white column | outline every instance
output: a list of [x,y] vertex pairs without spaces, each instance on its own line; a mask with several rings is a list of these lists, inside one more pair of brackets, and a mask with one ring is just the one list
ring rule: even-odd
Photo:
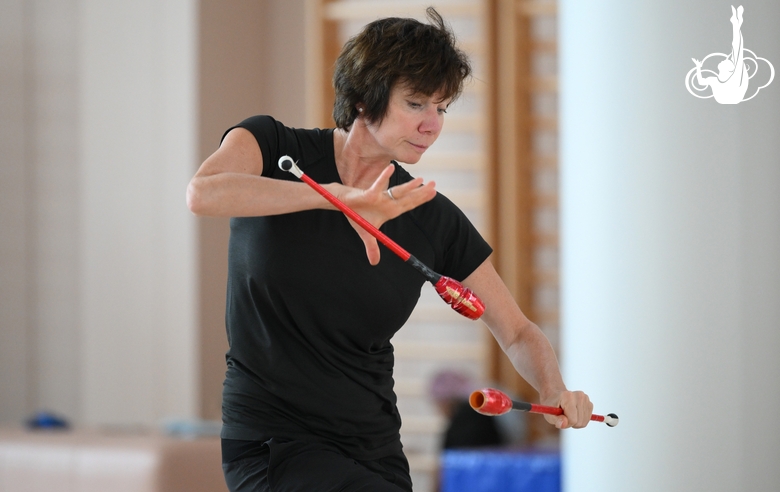
[[185,190],[196,164],[196,99],[197,1],[127,1],[81,0],[79,16],[80,102],[81,277],[82,327],[82,403],[86,423],[154,423],[167,416],[193,416],[197,410],[197,348],[195,310],[195,221],[185,205]]
[[[780,490],[780,423],[775,410],[780,407],[780,104],[780,85],[777,79],[753,100],[730,106],[695,98],[685,90],[684,78],[696,58],[731,51],[730,2],[701,0],[640,2],[564,0],[560,2],[561,105],[562,363],[568,385],[588,391],[600,413],[617,412],[621,424],[613,430],[602,426],[564,433],[564,482],[566,491],[603,491]],[[776,28],[780,4],[767,0],[746,5],[742,30],[745,46],[780,67],[780,34]]]
[[28,388],[36,409],[46,409],[72,418],[79,414],[79,302],[78,281],[79,255],[78,241],[79,229],[78,125],[74,124],[78,117],[78,97],[77,18],[77,0],[29,0],[25,3],[28,46],[27,83],[27,158],[24,165],[31,177],[30,224],[31,229],[28,270],[32,286],[30,290],[30,334],[34,349],[27,360],[36,378]]

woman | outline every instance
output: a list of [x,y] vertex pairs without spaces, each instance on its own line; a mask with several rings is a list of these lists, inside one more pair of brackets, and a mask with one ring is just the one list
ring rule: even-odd
[[350,222],[315,191],[277,168],[278,157],[290,154],[302,170],[432,268],[472,289],[487,305],[483,318],[522,375],[538,389],[545,404],[562,406],[566,415],[550,421],[561,427],[585,427],[593,408],[585,394],[565,390],[553,351],[537,327],[525,318],[491,265],[491,249],[457,207],[436,192],[434,183],[413,178],[394,161],[414,164],[439,135],[448,105],[458,96],[471,70],[466,56],[454,46],[454,37],[434,9],[428,9],[429,25],[410,19],[389,18],[373,22],[346,44],[338,60],[334,74],[336,130],[289,129],[268,116],[251,117],[225,133],[220,148],[203,163],[188,187],[188,206],[197,215],[231,217],[226,325],[229,344],[223,399],[223,467],[230,490],[337,490],[410,491],[412,486],[399,435],[400,420],[393,391],[393,349],[389,339],[403,325],[416,304],[424,279],[391,253],[381,254],[375,239]]

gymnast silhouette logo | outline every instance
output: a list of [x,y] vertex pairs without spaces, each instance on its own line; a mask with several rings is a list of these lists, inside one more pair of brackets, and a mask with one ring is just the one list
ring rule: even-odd
[[[732,50],[730,54],[714,53],[708,55],[702,60],[692,59],[695,65],[686,75],[685,84],[689,92],[696,97],[705,99],[713,96],[719,104],[737,104],[751,99],[757,95],[759,91],[770,84],[774,77],[774,69],[772,64],[767,60],[758,56],[744,46],[741,30],[744,9],[741,5],[735,10],[732,5],[732,15],[730,19],[732,26]],[[703,68],[707,60],[713,58],[712,64],[717,63],[717,73],[712,69]],[[759,72],[763,73],[761,77],[752,82],[751,81]],[[768,78],[766,68],[759,69],[764,63],[768,69]],[[766,82],[760,85],[761,81],[769,78]]]

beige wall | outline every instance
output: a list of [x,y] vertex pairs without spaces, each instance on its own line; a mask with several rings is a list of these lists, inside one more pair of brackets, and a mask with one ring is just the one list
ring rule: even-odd
[[[265,85],[261,63],[264,54],[261,25],[265,16],[264,2],[247,1],[235,2],[231,9],[224,9],[224,3],[217,0],[202,0],[199,7],[199,60],[198,75],[200,87],[199,94],[198,163],[202,161],[216,149],[223,132],[249,114],[260,110]],[[199,404],[199,413],[210,418],[218,418],[221,410],[221,385],[224,374],[224,354],[227,347],[224,325],[225,291],[229,226],[227,219],[201,218],[197,220],[199,249],[197,269],[199,277],[198,310],[200,367],[199,372],[201,397]]]
[[28,219],[31,214],[28,207],[27,167],[22,164],[25,159],[25,74],[24,11],[23,4],[21,0],[15,2],[7,1],[0,3],[0,58],[3,68],[0,72],[0,298],[0,416],[5,420],[21,418],[27,406],[28,393],[26,389],[31,383],[27,366],[27,348],[31,338],[28,328],[29,323],[27,266],[28,258]]
[[[202,0],[200,4],[199,41],[199,163],[216,150],[224,131],[249,116],[263,113],[272,115],[290,126],[303,126],[305,111],[303,99],[303,0],[258,2],[254,0],[233,1],[229,10],[221,0]],[[200,415],[217,420],[221,414],[221,392],[225,369],[224,355],[227,348],[224,323],[226,270],[229,224],[227,219],[198,218],[199,323],[200,343]]]

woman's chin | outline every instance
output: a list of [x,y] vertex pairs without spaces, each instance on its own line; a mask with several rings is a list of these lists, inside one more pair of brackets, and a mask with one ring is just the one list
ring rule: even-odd
[[398,157],[394,160],[407,164],[416,164],[421,158],[423,154],[414,153],[407,153]]

